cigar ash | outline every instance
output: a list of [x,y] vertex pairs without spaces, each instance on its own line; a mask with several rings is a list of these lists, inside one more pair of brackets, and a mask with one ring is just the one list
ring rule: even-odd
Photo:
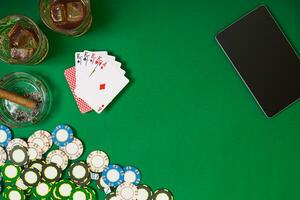
[[41,93],[39,92],[35,92],[27,94],[26,93],[25,97],[33,100],[37,102],[37,105],[35,109],[31,110],[17,104],[10,102],[10,107],[11,113],[10,113],[13,119],[17,122],[22,122],[20,123],[29,122],[34,122],[35,118],[39,113],[40,108],[43,103],[43,97]]

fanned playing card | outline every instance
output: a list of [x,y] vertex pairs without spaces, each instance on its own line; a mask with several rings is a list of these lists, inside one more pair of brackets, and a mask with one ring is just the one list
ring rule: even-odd
[[115,60],[115,57],[110,55],[105,51],[85,51],[81,52],[75,52],[75,67],[70,68],[65,71],[65,75],[75,100],[79,109],[81,113],[85,113],[93,109],[93,110],[100,114],[113,100],[122,90],[130,81],[125,77],[125,71],[121,67],[121,63]]
[[121,91],[129,82],[129,80],[124,76],[119,73],[115,73],[117,72],[111,68],[104,71],[99,70],[95,72],[91,78],[85,81],[86,89],[84,90],[78,91],[77,95],[85,100],[86,103],[94,110],[98,113],[101,113],[108,105]]
[[76,87],[76,67],[72,67],[68,69],[64,71],[64,73],[69,86],[76,102],[77,106],[79,109],[81,113],[86,113],[92,110],[88,104],[83,100],[81,98],[77,97],[74,91]]

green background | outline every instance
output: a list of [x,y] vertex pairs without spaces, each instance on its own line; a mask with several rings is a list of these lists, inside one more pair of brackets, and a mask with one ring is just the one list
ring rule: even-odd
[[[92,6],[94,19],[92,27],[88,33],[78,38],[67,37],[54,32],[45,27],[39,18],[38,1],[11,0],[1,2],[0,11],[1,17],[16,13],[29,16],[38,24],[48,37],[50,45],[49,54],[45,61],[36,66],[17,66],[1,63],[0,69],[1,75],[17,71],[33,72],[44,77],[51,87],[53,97],[53,107],[47,119],[40,124],[27,128],[13,129],[15,137],[26,137],[38,129],[52,130],[57,124],[66,123],[72,126],[76,132],[76,136],[82,139],[85,145],[85,153],[82,157],[84,160],[90,151],[98,149],[106,151],[109,155],[112,163],[137,166],[141,170],[143,183],[150,185],[154,190],[160,188],[169,188],[178,200],[192,199],[215,200],[265,200],[300,199],[300,103],[295,104],[274,118],[268,119],[260,109],[214,39],[216,33],[262,3],[267,5],[298,52],[300,48],[300,0],[268,0],[264,1],[254,0],[186,0],[182,1],[166,0],[92,0]],[[74,52],[86,50],[107,50],[122,62],[131,83],[103,113],[98,115],[94,112],[82,115],[78,110],[63,74],[65,69],[74,65]],[[103,199],[104,194],[99,191],[99,199]]]

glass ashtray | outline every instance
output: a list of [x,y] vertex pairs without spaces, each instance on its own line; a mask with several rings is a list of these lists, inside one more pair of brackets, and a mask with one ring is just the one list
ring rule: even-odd
[[51,104],[51,94],[49,89],[45,82],[39,77],[34,76],[30,74],[22,72],[16,72],[7,75],[0,79],[0,88],[26,97],[32,99],[36,101],[38,105],[36,109],[32,110],[17,104],[4,99],[0,99],[0,122],[11,127],[22,127],[32,125],[37,123],[41,121],[46,117],[50,110]]

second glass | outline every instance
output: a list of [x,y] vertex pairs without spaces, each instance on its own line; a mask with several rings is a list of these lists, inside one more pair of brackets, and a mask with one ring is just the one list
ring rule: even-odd
[[92,18],[90,6],[90,0],[40,0],[40,15],[44,23],[51,29],[58,32],[68,35],[75,36],[79,36],[85,33],[90,27],[92,22]]

